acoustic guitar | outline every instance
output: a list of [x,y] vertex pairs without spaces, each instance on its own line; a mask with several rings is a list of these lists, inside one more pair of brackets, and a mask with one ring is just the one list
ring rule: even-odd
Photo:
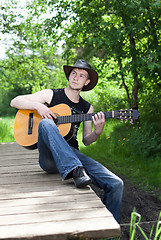
[[[14,135],[16,142],[22,146],[23,146],[30,149],[34,149],[37,147],[38,135],[38,128],[39,124],[42,119],[41,117],[36,110],[18,110],[18,111],[15,118],[14,127]],[[72,114],[72,112],[69,106],[65,104],[60,104],[55,106],[50,108],[50,109],[57,117],[58,118],[52,120],[56,123],[60,133],[66,140],[68,140],[72,137],[73,133],[73,129],[74,123],[78,123],[79,122],[92,120],[92,116],[96,113],[89,114],[91,113],[85,114]],[[134,120],[138,119],[139,115],[138,111],[136,110],[115,110],[117,111],[112,111],[104,112],[105,116],[105,118],[114,118],[122,120]]]

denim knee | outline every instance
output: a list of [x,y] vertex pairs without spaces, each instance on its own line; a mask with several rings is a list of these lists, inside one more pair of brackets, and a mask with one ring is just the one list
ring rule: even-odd
[[117,194],[119,194],[119,195],[123,193],[123,190],[124,184],[122,180],[123,179],[121,179],[118,177],[113,180],[115,181],[107,182],[107,184],[105,186],[105,192],[109,192]]
[[52,128],[52,132],[53,130],[58,131],[58,130],[57,126],[53,120],[49,119],[42,119],[39,124],[39,130],[40,132],[42,128],[47,128],[45,129],[50,128],[48,129]]
[[118,178],[116,182],[115,183],[114,188],[119,190],[121,193],[123,190],[124,184],[122,179]]
[[42,169],[46,172],[50,174],[55,174],[59,173],[55,163],[53,159],[53,161],[48,161],[46,158],[46,162],[43,162],[39,161],[39,164]]

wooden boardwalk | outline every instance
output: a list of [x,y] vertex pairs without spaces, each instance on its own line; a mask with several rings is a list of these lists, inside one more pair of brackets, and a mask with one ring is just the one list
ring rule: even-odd
[[28,150],[14,143],[9,143],[5,144],[0,144],[0,239],[42,239],[49,240],[54,239],[58,240],[83,238],[81,239],[105,238],[120,235],[120,226],[114,219],[112,215],[104,206],[100,200],[90,187],[79,189],[75,188],[72,180],[62,181],[59,175],[53,175],[47,174],[40,169],[38,162],[38,154],[37,150]]

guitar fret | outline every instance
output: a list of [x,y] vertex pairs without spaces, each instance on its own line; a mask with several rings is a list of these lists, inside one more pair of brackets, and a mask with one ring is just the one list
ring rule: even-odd
[[79,115],[74,115],[75,121],[76,122],[80,121],[79,120]]

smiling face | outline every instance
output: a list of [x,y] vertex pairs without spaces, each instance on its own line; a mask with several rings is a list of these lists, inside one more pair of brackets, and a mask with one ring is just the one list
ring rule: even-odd
[[69,79],[69,85],[71,89],[76,90],[82,90],[83,87],[89,84],[90,81],[88,72],[85,70],[84,69],[74,68],[71,72],[68,79]]

